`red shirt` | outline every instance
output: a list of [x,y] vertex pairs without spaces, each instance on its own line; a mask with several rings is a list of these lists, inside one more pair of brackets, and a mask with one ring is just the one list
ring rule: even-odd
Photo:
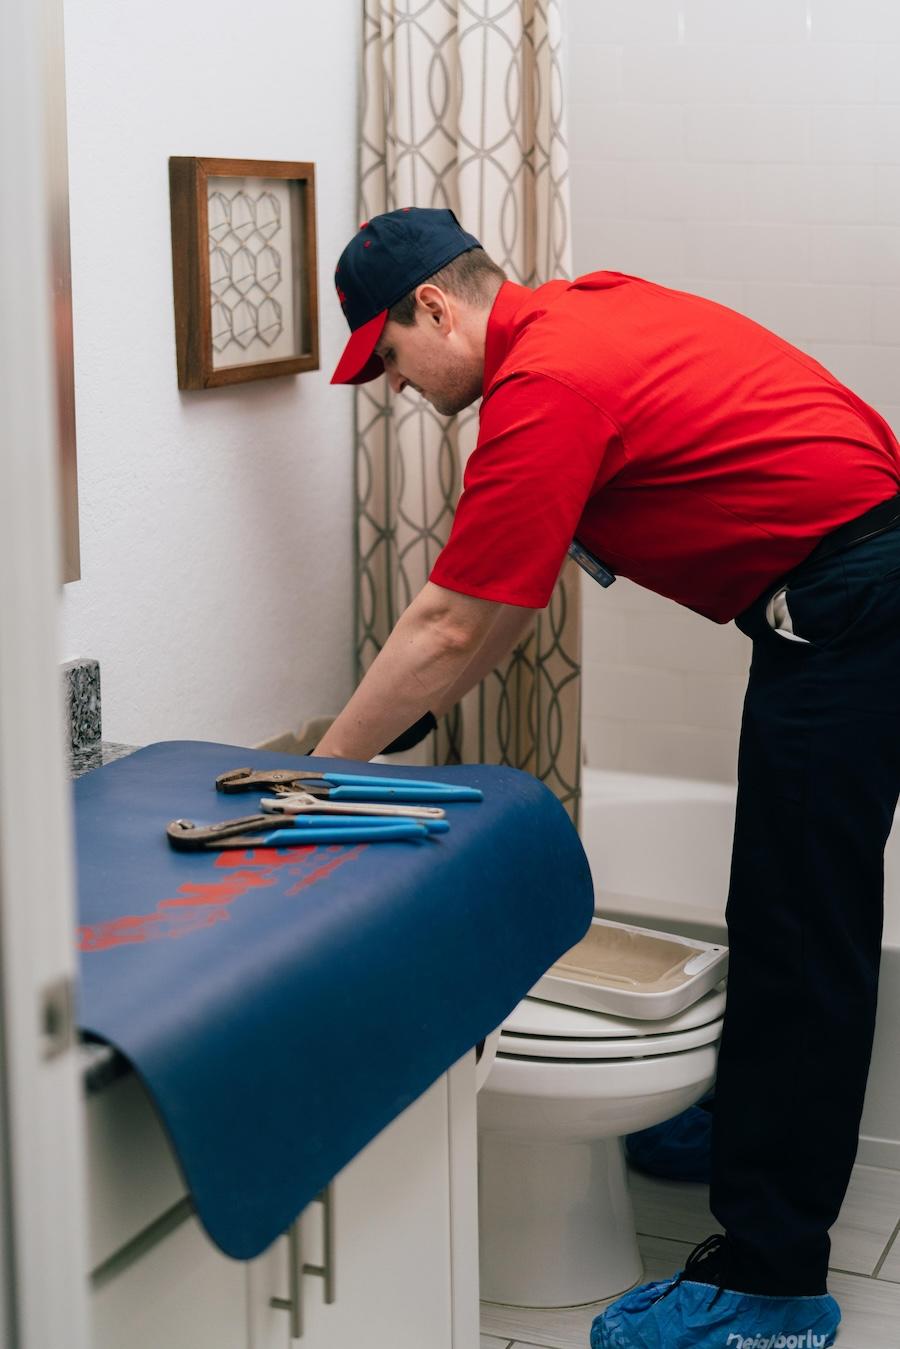
[[625,274],[603,271],[570,281],[554,280],[533,291],[508,281],[500,287],[488,321],[479,438],[468,464],[450,536],[429,577],[436,585],[486,599],[541,609],[548,603],[573,536],[615,572],[723,624],[741,612],[771,583],[800,562],[823,535],[900,491],[900,445],[885,420],[816,361],[747,317],[714,302]]

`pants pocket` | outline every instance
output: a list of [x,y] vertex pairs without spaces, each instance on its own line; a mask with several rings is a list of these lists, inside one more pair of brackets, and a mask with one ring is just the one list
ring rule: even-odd
[[777,635],[788,640],[809,644],[809,639],[800,635],[794,630],[793,619],[788,606],[787,597],[789,587],[782,587],[769,598],[765,612],[766,621]]

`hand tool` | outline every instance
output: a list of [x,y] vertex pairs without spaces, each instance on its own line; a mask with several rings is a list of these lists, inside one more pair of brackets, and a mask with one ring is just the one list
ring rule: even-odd
[[221,774],[216,779],[216,789],[226,792],[249,790],[270,786],[276,789],[294,788],[338,800],[377,801],[481,801],[484,793],[476,789],[420,779],[410,780],[385,776],[378,777],[352,774],[298,770],[255,770],[242,768]]
[[257,815],[228,820],[205,826],[181,818],[168,824],[166,832],[172,846],[181,850],[212,849],[230,847],[277,847],[302,846],[317,843],[347,843],[426,839],[429,833],[425,826],[414,821],[368,823],[362,820],[356,824],[315,821],[314,827],[293,828],[293,819],[278,824],[274,829],[271,815]]
[[[376,803],[381,802],[439,802],[443,803],[460,802],[481,802],[484,794],[478,789],[467,787],[454,787],[420,780],[413,783],[397,779],[383,778],[378,780],[378,785],[358,785],[358,781],[351,784],[348,774],[344,781],[332,785],[332,780],[321,779],[317,781],[304,779],[296,784],[299,789],[313,796],[327,801]],[[286,789],[275,787],[276,792]]]
[[335,803],[320,799],[305,791],[295,791],[277,786],[278,796],[261,798],[260,805],[263,811],[287,814],[309,813],[316,812],[327,816],[338,815],[372,818],[414,819],[418,821],[441,820],[446,817],[446,811],[438,806],[397,805],[370,803]]
[[336,834],[340,834],[361,828],[390,829],[403,824],[413,824],[424,829],[429,835],[449,832],[451,824],[445,819],[411,820],[407,818],[362,817],[326,818],[313,814],[289,812],[285,814],[283,823],[275,823],[272,814],[268,815],[269,828],[285,830],[299,828],[329,829]]

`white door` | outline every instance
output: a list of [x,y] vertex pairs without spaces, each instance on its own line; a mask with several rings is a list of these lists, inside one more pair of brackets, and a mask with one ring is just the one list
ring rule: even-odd
[[4,1349],[87,1349],[85,1206],[79,1073],[70,1014],[74,969],[74,916],[68,788],[64,766],[57,620],[59,561],[55,408],[56,393],[52,374],[49,258],[51,175],[45,134],[51,94],[60,94],[49,56],[60,51],[60,0],[4,0],[0,8],[0,296],[4,297],[0,332],[0,844],[0,1200],[0,1313]]

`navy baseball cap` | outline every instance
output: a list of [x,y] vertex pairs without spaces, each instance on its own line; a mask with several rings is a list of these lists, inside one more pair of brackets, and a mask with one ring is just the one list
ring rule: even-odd
[[475,237],[463,230],[452,210],[408,207],[376,216],[363,224],[341,255],[334,275],[338,298],[352,332],[330,383],[360,384],[372,380],[384,372],[383,360],[374,354],[391,306],[459,255],[482,245]]

